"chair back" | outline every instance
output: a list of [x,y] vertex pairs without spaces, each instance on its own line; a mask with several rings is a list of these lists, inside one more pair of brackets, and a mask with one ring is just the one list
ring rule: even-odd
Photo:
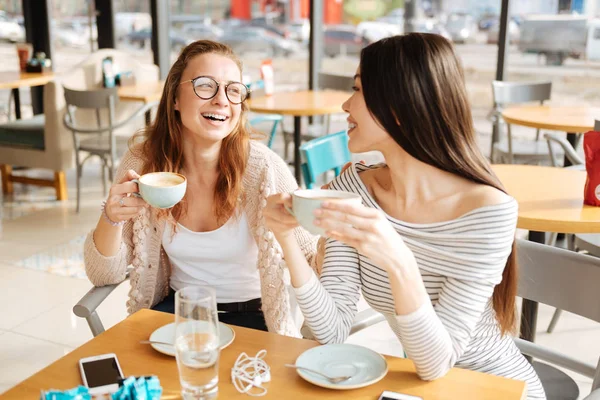
[[252,127],[254,127],[259,124],[267,122],[272,122],[271,128],[267,144],[268,148],[272,148],[277,129],[280,123],[283,123],[283,116],[278,114],[261,114],[263,115],[258,115],[250,120],[249,123]]
[[325,73],[319,73],[318,80],[320,88],[324,89],[328,89],[344,91],[350,91],[354,83],[354,79],[352,76],[344,75],[340,75]]
[[[600,280],[600,258],[586,255],[577,252],[523,240],[517,240],[517,253],[519,270],[518,296],[541,303],[547,304],[566,311],[600,322],[600,304],[598,290],[598,284]],[[514,338],[515,342],[522,353],[544,361],[550,362],[593,379],[592,390],[598,389],[600,385],[600,362],[593,364],[575,358],[571,356],[519,338]]]
[[316,182],[316,178],[327,171],[334,170],[336,176],[340,174],[342,167],[352,159],[348,147],[348,138],[346,130],[335,133],[320,137],[307,142],[300,147],[300,151],[302,159],[302,164],[301,166],[304,180],[307,188],[312,188]]
[[600,258],[590,256],[550,246],[539,244],[524,240],[517,240],[518,262],[520,272],[518,291],[518,295],[524,298],[549,305],[600,322],[600,295],[598,289],[600,281]]
[[[83,127],[78,126],[76,115],[77,109],[93,109],[96,111],[97,127],[112,127],[115,123],[115,109],[119,101],[117,88],[105,88],[94,90],[76,90],[63,87],[67,110],[68,119],[70,123],[69,128],[76,133],[97,133],[95,132],[90,132],[89,126]],[[102,110],[107,110],[107,124],[102,123]]]
[[524,82],[515,82],[493,81],[492,84],[494,103],[499,106],[503,106],[508,104],[515,103],[540,102],[541,105],[545,100],[549,100],[551,95],[552,83],[550,82],[532,82],[528,83]]

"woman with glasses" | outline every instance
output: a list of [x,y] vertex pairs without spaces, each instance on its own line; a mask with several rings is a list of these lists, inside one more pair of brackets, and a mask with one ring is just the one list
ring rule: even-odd
[[363,48],[354,80],[354,92],[342,107],[348,114],[349,149],[353,152],[381,151],[385,163],[369,166],[358,164],[346,170],[329,185],[331,189],[358,193],[363,201],[360,205],[326,202],[314,213],[315,223],[328,233],[321,275],[317,277],[301,255],[299,244],[293,233],[298,222],[282,208],[291,201],[288,193],[270,196],[265,214],[269,225],[283,249],[298,303],[313,334],[320,343],[341,343],[348,337],[361,293],[372,308],[383,314],[423,380],[442,378],[453,366],[525,381],[528,387],[528,399],[545,399],[544,390],[532,366],[519,351],[511,337],[516,321],[517,266],[514,242],[518,210],[517,202],[507,194],[478,147],[461,66],[450,42],[437,34],[410,33],[381,40]]
[[[242,64],[229,47],[210,41],[197,41],[187,46],[170,69],[154,122],[131,143],[129,152],[123,158],[98,223],[85,242],[85,260],[87,276],[96,287],[124,281],[128,264],[134,266],[130,274],[131,288],[127,305],[129,314],[146,307],[169,312],[174,312],[174,291],[193,285],[210,285],[216,289],[219,317],[222,322],[299,337],[299,330],[292,321],[281,253],[272,235],[266,227],[263,212],[267,196],[274,193],[293,191],[298,186],[284,161],[264,145],[251,140],[247,125],[247,87],[241,83]],[[146,173],[160,171],[179,173],[187,177],[187,190],[183,200],[171,209],[163,210],[152,208],[141,199],[132,195],[139,189],[132,180]],[[311,261],[316,250],[316,240],[302,229],[296,229],[295,234],[304,255]]]

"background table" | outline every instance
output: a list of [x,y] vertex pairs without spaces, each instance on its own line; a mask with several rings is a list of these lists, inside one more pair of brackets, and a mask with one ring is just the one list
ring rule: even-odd
[[[584,106],[520,106],[506,108],[502,113],[503,119],[508,123],[535,128],[562,131],[567,132],[567,139],[575,149],[576,148],[580,132],[584,133],[593,129],[595,119],[600,118],[600,108]],[[565,166],[571,165],[570,161],[565,158]]]
[[299,185],[301,182],[301,161],[299,149],[301,141],[301,117],[323,115],[342,112],[342,104],[350,97],[351,93],[343,91],[331,90],[304,90],[306,91],[276,93],[270,96],[264,96],[250,99],[249,103],[251,111],[258,113],[266,113],[273,114],[290,115],[294,117],[294,170],[296,179]]
[[[492,165],[493,169],[509,194],[517,200],[519,206],[517,227],[529,230],[529,239],[539,243],[545,243],[545,232],[578,233],[600,233],[600,207],[594,207],[583,204],[583,194],[586,177],[585,171],[551,167],[524,165]],[[523,300],[521,327],[521,337],[533,341],[535,336],[538,303],[528,300]]]
[[[356,399],[375,400],[385,389],[420,396],[427,400],[445,399],[512,400],[525,399],[525,383],[495,376],[456,368],[451,370],[446,377],[428,383],[419,379],[410,360],[386,356],[389,368],[387,376],[379,382],[365,388],[348,391],[339,391],[320,388],[305,381],[297,375],[296,371],[282,366],[287,363],[293,363],[302,352],[317,345],[314,341],[304,340],[233,326],[236,335],[234,342],[221,352],[219,371],[219,399],[248,399],[252,397],[237,392],[231,383],[230,370],[241,351],[253,356],[261,349],[267,349],[266,360],[271,369],[272,380],[269,384],[266,398],[285,399]],[[81,384],[78,362],[79,358],[111,352],[116,353],[125,376],[157,374],[164,389],[163,398],[179,398],[180,386],[175,359],[157,352],[148,345],[139,344],[139,340],[146,340],[155,329],[174,320],[173,315],[149,310],[141,310],[115,326],[21,383],[5,393],[2,399],[38,399],[41,389],[67,389]]]
[[19,88],[24,87],[29,87],[42,86],[54,79],[54,72],[34,73],[11,71],[0,72],[0,89],[11,89],[15,105],[15,115],[16,119],[21,119],[20,95]]
[[[164,81],[157,81],[155,82],[143,82],[128,86],[122,86],[118,88],[119,99],[123,101],[137,101],[146,104],[153,102],[160,101],[165,83]],[[146,126],[150,125],[151,121],[151,111],[146,111],[145,118]]]

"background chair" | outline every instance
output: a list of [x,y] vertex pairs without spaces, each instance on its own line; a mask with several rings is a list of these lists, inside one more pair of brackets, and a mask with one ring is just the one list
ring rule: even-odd
[[[283,127],[283,116],[278,114],[259,114],[252,118],[251,118],[249,122],[252,127],[256,128],[256,126],[268,122],[272,123],[268,138],[267,147],[272,148],[276,133],[279,127],[283,136],[284,132]],[[250,98],[253,96],[260,96],[264,95],[264,80],[258,80],[246,85],[251,91],[249,97]]]
[[[63,87],[66,102],[67,112],[64,117],[64,124],[72,132],[73,142],[75,153],[77,193],[76,212],[80,211],[81,183],[83,165],[90,157],[97,156],[102,160],[102,174],[104,195],[107,195],[106,174],[107,170],[110,182],[112,182],[118,158],[126,152],[129,138],[125,136],[117,136],[114,132],[121,127],[127,125],[132,120],[142,116],[156,104],[151,103],[138,108],[135,112],[125,119],[118,122],[115,119],[115,109],[119,102],[117,88],[106,88],[95,90],[74,90]],[[95,113],[97,126],[91,129],[86,118],[82,124],[77,111],[81,109],[88,110],[92,109]]]
[[[352,76],[340,75],[325,73],[319,73],[319,88],[323,90],[327,89],[331,90],[348,91],[350,96],[350,91],[354,83],[354,79]],[[301,138],[303,141],[313,139],[320,136],[330,134],[331,118],[329,114],[322,117],[313,117],[313,123],[309,125],[305,133],[302,134]],[[289,146],[293,141],[293,132],[284,130],[284,159],[288,160],[289,150]],[[315,121],[319,119],[323,121],[320,123]],[[340,107],[340,113],[344,112]]]
[[265,114],[263,115],[258,115],[250,120],[249,122],[252,127],[256,128],[256,126],[266,122],[270,122],[272,123],[268,138],[267,146],[272,149],[272,147],[277,130],[278,126],[283,133],[283,116],[276,114]]
[[[600,322],[600,304],[597,286],[600,281],[600,259],[574,252],[524,240],[517,240],[518,261],[520,269],[518,296],[528,299],[557,307],[587,318]],[[600,363],[592,365],[534,343],[515,338],[515,342],[523,354],[555,364],[593,379],[592,389],[594,396],[598,396],[597,390],[600,386]],[[556,395],[553,391],[561,391],[569,385],[575,384],[562,372],[566,380],[548,381],[544,382],[542,373],[542,382],[548,396]],[[539,371],[546,368],[544,364],[533,362],[534,368]]]
[[[13,194],[13,183],[17,183],[54,187],[56,194],[57,200],[67,200],[67,188],[65,171],[73,166],[73,149],[72,140],[62,122],[65,111],[65,102],[62,87],[59,78],[44,86],[43,100],[44,104],[44,114],[40,114],[28,119],[15,120],[0,125],[0,159],[3,165],[0,166],[3,194]],[[54,173],[53,179],[43,179],[12,175],[12,165],[30,168],[51,169]]]
[[336,176],[340,174],[342,166],[351,161],[351,155],[348,146],[348,138],[346,130],[314,139],[300,146],[300,152],[302,160],[301,166],[302,170],[303,178],[307,188],[313,188],[317,178],[324,173],[333,170]]
[[[102,60],[107,57],[111,57],[113,61],[113,66],[121,72],[132,72],[136,85],[147,83],[154,83],[159,81],[159,71],[158,66],[151,64],[145,64],[138,61],[128,53],[113,49],[100,49],[91,54],[80,63],[73,67],[68,73],[69,76],[68,87],[75,90],[94,90],[102,88]],[[132,101],[121,101],[115,105],[115,121],[121,121],[134,114],[141,105],[141,103]],[[129,123],[125,124],[115,131],[115,134],[129,137],[139,129],[145,126],[144,116],[142,114],[139,118],[131,119]],[[94,122],[96,119],[95,111],[89,110],[85,118],[86,112],[81,112],[82,118],[79,120]]]
[[[566,158],[570,161],[572,165],[568,167],[570,169],[585,170],[585,162],[566,139],[547,132],[544,136],[548,143],[548,147],[551,158],[555,167],[559,166],[554,155],[554,149],[555,145],[560,146],[563,150]],[[573,251],[585,251],[589,254],[596,257],[600,257],[600,234],[566,234],[567,248]],[[562,309],[556,309],[550,322],[547,328],[547,333],[553,332],[562,313]],[[556,241],[556,233],[552,233],[548,244],[554,245]],[[600,132],[600,120],[596,120],[594,130]]]
[[[494,105],[494,109],[492,115],[492,120],[499,139],[496,142],[492,141],[492,145],[490,157],[492,162],[513,163],[532,163],[549,162],[549,157],[546,146],[539,139],[540,129],[537,130],[535,141],[519,142],[514,142],[513,139],[510,124],[504,122],[501,114],[503,109],[510,105],[521,103],[539,102],[540,105],[546,100],[550,99],[552,83],[550,82],[529,83],[493,81],[492,86]],[[502,125],[506,124],[507,139],[502,141]]]

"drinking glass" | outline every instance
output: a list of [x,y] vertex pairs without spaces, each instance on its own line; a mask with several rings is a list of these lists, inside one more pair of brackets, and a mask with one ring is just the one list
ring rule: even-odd
[[184,288],[176,292],[175,301],[176,320],[175,341],[175,348],[183,399],[188,400],[212,399],[217,396],[218,386],[219,333],[215,290],[208,286],[195,286]]

